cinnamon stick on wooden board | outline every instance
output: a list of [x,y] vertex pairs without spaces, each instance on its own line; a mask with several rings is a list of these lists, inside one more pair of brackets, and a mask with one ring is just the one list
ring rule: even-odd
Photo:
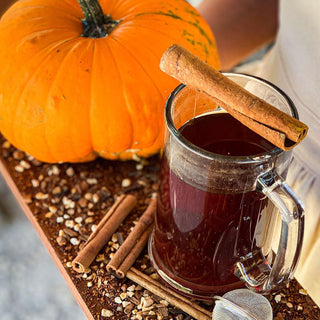
[[77,256],[72,262],[72,266],[75,271],[82,273],[88,268],[99,252],[103,247],[109,240],[113,234],[135,206],[137,202],[136,198],[132,195],[127,194],[121,195],[110,209],[99,223],[96,229],[90,236],[84,246],[80,251]]
[[127,273],[127,278],[133,281],[149,291],[190,315],[195,319],[200,320],[211,320],[212,318],[211,312],[201,307],[197,304],[193,302],[189,299],[179,294],[143,273],[132,267]]
[[276,146],[286,151],[291,149],[303,140],[307,134],[308,128],[305,124],[291,116],[281,111],[260,98],[254,95],[222,74],[181,46],[174,44],[165,51],[160,62],[160,69],[164,72],[188,86],[211,96],[217,103],[234,117],[252,130],[259,134]]
[[156,208],[156,198],[153,198],[145,211],[140,218],[138,222],[120,247],[115,254],[107,266],[107,270],[119,278],[124,278],[127,272],[133,264],[140,254],[146,245],[150,234],[153,228],[153,226]]

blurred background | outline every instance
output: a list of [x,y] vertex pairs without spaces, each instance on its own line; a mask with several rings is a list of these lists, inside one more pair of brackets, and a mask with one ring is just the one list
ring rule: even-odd
[[70,319],[85,320],[86,318],[75,300],[63,278],[40,239],[18,204],[1,176],[0,183],[0,196],[1,200],[0,205],[0,320],[47,320]]

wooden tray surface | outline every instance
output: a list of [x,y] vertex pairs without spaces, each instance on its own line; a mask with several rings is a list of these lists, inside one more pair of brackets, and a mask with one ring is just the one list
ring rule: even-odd
[[[11,146],[4,138],[0,136],[0,171],[58,267],[74,296],[89,320],[106,319],[169,319],[186,320],[191,318],[171,305],[166,306],[164,302],[139,286],[133,287],[134,283],[127,279],[120,281],[107,273],[105,267],[111,256],[117,249],[121,240],[126,237],[135,222],[146,208],[153,193],[157,191],[158,185],[159,161],[158,155],[143,162],[145,163],[110,161],[99,159],[89,163],[77,164],[47,164],[38,161]],[[138,205],[120,227],[90,267],[89,271],[84,276],[72,270],[70,264],[87,238],[117,197],[124,193],[132,193],[138,197]],[[268,296],[273,308],[275,320],[288,319],[320,319],[320,310],[297,282],[295,279],[280,292]],[[157,279],[145,249],[133,266]],[[149,295],[154,304],[146,310],[141,309],[141,298]],[[212,311],[213,305],[201,303],[202,307]]]

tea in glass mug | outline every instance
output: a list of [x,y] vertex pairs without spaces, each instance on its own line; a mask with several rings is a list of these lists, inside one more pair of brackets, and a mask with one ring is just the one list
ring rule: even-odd
[[[165,145],[161,162],[161,174],[155,227],[149,242],[149,252],[152,263],[162,279],[175,289],[190,296],[201,299],[207,299],[234,289],[246,286],[259,293],[268,293],[279,288],[291,279],[300,254],[304,227],[303,207],[284,180],[290,162],[291,151],[284,152],[242,124],[227,113],[208,95],[181,85],[169,97],[165,109],[166,131]],[[297,118],[297,112],[291,100],[280,90],[264,80],[250,76],[238,74],[224,74],[229,78],[283,111]],[[281,225],[277,255],[273,254],[271,245],[278,216],[280,211]]]

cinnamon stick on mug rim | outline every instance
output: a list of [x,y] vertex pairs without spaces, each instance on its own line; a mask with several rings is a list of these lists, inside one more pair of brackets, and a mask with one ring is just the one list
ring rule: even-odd
[[137,198],[129,194],[125,194],[120,196],[103,218],[99,223],[96,230],[91,234],[84,246],[79,252],[76,258],[72,262],[72,266],[75,271],[82,273],[88,268],[99,252],[103,247],[109,240],[113,234],[135,206],[137,202]]
[[160,69],[164,72],[190,87],[207,94],[213,98],[217,103],[234,117],[252,130],[259,134],[279,148],[286,151],[290,150],[303,140],[307,134],[308,128],[304,123],[285,113],[243,88],[187,50],[179,45],[175,44],[167,49],[162,56],[160,63]]
[[153,198],[150,202],[147,208],[141,216],[138,222],[125,240],[122,244],[106,267],[108,271],[114,275],[119,278],[124,278],[127,271],[128,271],[144,248],[147,242],[153,228],[153,226],[156,208],[156,198]]

